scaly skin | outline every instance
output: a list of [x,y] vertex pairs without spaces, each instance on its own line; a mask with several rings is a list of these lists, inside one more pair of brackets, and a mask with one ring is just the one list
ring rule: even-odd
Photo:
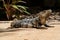
[[[44,11],[43,11],[39,13],[34,17],[32,15],[32,17],[20,20],[16,20],[11,23],[11,27],[9,27],[6,29],[0,29],[0,32],[9,32],[11,31],[22,30],[17,28],[38,28],[40,29],[41,28],[42,30],[43,27],[40,26],[44,25],[46,27],[53,27],[48,25],[47,26],[46,22],[50,15],[52,11],[50,10],[46,10]],[[44,29],[45,29],[46,28],[44,28]]]
[[27,28],[38,27],[39,28],[40,26],[40,29],[43,24],[45,27],[50,27],[50,26],[46,24],[46,22],[52,12],[51,10],[45,10],[41,12],[36,15],[36,17],[31,16],[33,17],[31,18],[26,18],[21,20],[13,21],[11,24],[11,28],[20,28],[18,27]]

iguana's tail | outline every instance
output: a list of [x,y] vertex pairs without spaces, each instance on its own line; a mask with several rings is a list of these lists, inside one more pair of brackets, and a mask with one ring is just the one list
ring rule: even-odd
[[3,32],[10,32],[22,30],[24,29],[17,28],[13,28],[11,29],[0,29],[0,33]]

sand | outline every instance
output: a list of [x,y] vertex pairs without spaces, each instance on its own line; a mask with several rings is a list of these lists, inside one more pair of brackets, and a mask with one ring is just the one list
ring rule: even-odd
[[[58,21],[51,21],[50,20],[49,25],[56,26],[51,28],[46,29],[42,29],[30,28],[20,28],[23,30],[19,30],[11,32],[0,32],[0,40],[60,40],[60,22]],[[11,21],[9,21],[6,23],[1,23],[1,20],[0,23],[0,29],[4,29],[8,27],[10,27],[10,25]]]

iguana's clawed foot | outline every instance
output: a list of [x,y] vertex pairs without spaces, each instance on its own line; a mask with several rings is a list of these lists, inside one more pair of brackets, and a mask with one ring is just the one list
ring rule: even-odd
[[48,27],[53,27],[55,26],[50,26],[46,24],[43,26]]
[[37,27],[37,29],[48,29],[45,27]]
[[47,26],[45,27],[53,28],[55,26]]

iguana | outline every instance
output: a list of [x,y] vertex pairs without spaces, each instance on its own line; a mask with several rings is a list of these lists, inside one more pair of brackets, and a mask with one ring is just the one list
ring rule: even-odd
[[37,14],[33,16],[32,15],[27,17],[28,18],[25,18],[21,20],[14,20],[13,23],[12,21],[10,26],[12,26],[7,28],[8,29],[0,29],[0,32],[7,32],[19,30],[23,30],[18,28],[44,28],[40,26],[44,25],[46,27],[53,27],[48,25],[47,26],[46,22],[52,12],[52,10],[45,10],[41,12],[40,12]]
[[19,27],[26,28],[30,28],[34,27],[41,28],[42,24],[43,25],[46,27],[52,27],[48,25],[47,26],[46,22],[52,12],[52,10],[45,10],[37,14],[36,15],[34,18],[32,15],[32,18],[27,18],[20,20],[13,21],[11,24],[11,27],[9,28],[21,28]]

